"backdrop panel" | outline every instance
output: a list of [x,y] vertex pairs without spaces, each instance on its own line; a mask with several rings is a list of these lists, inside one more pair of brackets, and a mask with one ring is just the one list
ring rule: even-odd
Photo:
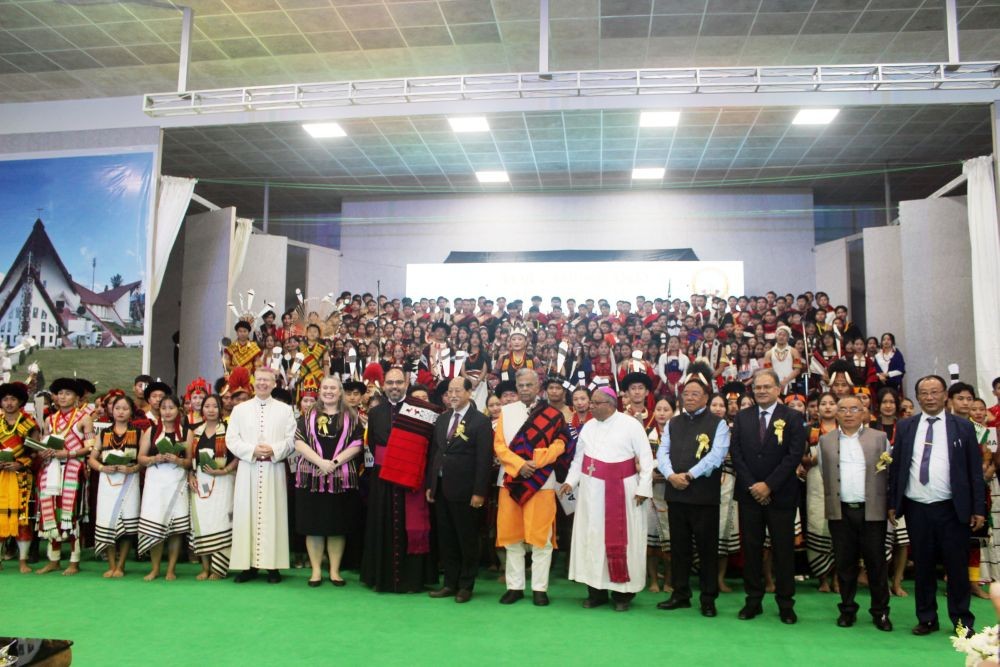
[[743,262],[682,261],[678,262],[542,262],[455,264],[411,264],[407,266],[406,295],[415,298],[445,296],[450,299],[454,297],[504,296],[511,300],[520,298],[526,302],[534,295],[541,296],[546,305],[552,296],[582,300],[589,298],[605,298],[611,301],[626,300],[633,303],[636,296],[641,295],[651,299],[658,297],[678,297],[686,299],[693,293],[712,294],[724,296],[743,294]]

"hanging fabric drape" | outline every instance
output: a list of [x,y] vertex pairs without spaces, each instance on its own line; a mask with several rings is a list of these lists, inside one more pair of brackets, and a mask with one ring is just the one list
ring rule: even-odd
[[1000,331],[1000,310],[997,306],[1000,301],[1000,231],[998,225],[996,194],[992,156],[982,156],[964,162],[963,172],[967,177],[968,220],[971,246],[971,270],[977,377],[977,388],[980,396],[987,397],[992,394],[991,381],[1000,371],[1000,347],[997,343],[997,336]]
[[242,271],[246,257],[249,244],[253,229],[252,224],[254,220],[247,218],[237,218],[234,230],[234,235],[230,255],[229,274],[230,286],[236,281]]
[[154,227],[152,274],[148,286],[148,297],[151,303],[155,302],[161,287],[171,249],[175,242],[196,185],[198,179],[192,179],[168,176],[161,176],[160,180],[156,216]]

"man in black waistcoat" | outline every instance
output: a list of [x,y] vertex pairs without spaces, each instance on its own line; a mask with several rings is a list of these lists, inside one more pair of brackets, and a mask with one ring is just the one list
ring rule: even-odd
[[762,613],[762,599],[764,594],[763,559],[765,526],[770,536],[773,559],[776,596],[781,622],[792,625],[798,620],[794,610],[794,521],[799,498],[799,482],[795,472],[804,452],[806,436],[803,416],[777,401],[780,391],[779,378],[772,369],[761,369],[754,374],[753,391],[757,405],[745,409],[736,414],[731,434],[731,456],[736,473],[735,497],[739,503],[740,532],[743,540],[745,605],[738,614],[739,620],[749,620]]
[[667,502],[672,555],[671,578],[674,590],[670,598],[656,605],[659,609],[670,610],[691,607],[692,540],[696,545],[700,561],[700,603],[702,616],[713,617],[717,615],[715,601],[719,594],[718,577],[718,548],[721,481],[721,467],[729,447],[730,433],[726,422],[708,411],[707,404],[714,388],[711,368],[703,362],[695,362],[680,383],[683,410],[668,423],[657,451],[657,466],[667,481],[665,496]]

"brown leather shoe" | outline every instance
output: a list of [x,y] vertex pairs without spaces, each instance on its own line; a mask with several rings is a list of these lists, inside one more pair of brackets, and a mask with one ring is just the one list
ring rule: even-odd
[[442,588],[429,592],[428,594],[430,598],[444,598],[451,597],[455,595],[454,589],[447,587],[442,587]]
[[472,596],[472,591],[465,589],[459,589],[455,595],[455,603],[465,603],[471,600]]

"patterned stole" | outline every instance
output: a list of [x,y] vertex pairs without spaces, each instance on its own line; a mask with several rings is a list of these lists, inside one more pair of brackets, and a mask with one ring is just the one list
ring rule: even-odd
[[[43,468],[39,481],[39,488],[45,488],[49,482],[49,474],[62,474],[62,490],[59,496],[40,496],[39,501],[41,520],[40,532],[45,533],[52,537],[64,537],[72,534],[74,525],[74,510],[80,485],[80,473],[84,465],[77,457],[67,459],[61,466],[47,466]],[[66,451],[72,454],[83,449],[84,445],[82,438],[74,429],[87,414],[79,409],[75,409],[69,413],[56,412],[48,418],[50,433],[63,438]]]
[[321,365],[323,356],[326,351],[326,347],[319,342],[310,347],[306,344],[302,344],[301,350],[304,354],[304,358],[302,364],[302,377],[316,377],[318,381],[322,379],[324,375],[324,371]]
[[508,489],[511,497],[522,506],[544,485],[558,465],[566,465],[572,461],[575,441],[569,437],[565,418],[561,411],[545,403],[540,403],[538,407],[531,412],[508,446],[511,451],[527,461],[533,460],[534,450],[538,448],[547,448],[557,440],[562,438],[566,443],[566,450],[557,462],[538,469],[532,477],[524,478],[504,473],[504,487]]
[[254,370],[254,361],[261,353],[259,346],[254,342],[251,341],[242,346],[237,342],[231,343],[226,349],[229,354],[233,364],[230,370],[236,366],[241,366],[245,367],[252,373]]

